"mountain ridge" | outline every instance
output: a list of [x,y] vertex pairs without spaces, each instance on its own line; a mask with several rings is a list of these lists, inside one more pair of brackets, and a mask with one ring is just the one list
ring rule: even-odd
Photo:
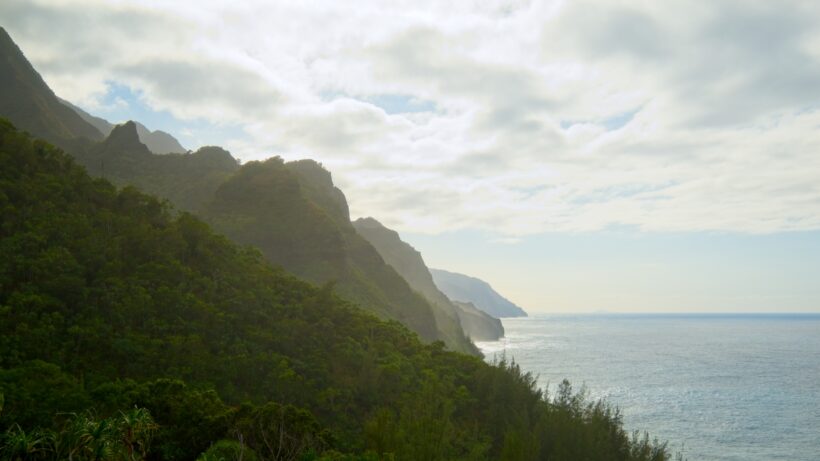
[[386,227],[373,217],[355,219],[353,224],[357,231],[361,235],[373,245],[385,261],[393,267],[408,283],[412,288],[438,307],[437,313],[437,323],[452,335],[457,335],[461,330],[473,340],[482,341],[496,340],[504,336],[504,329],[499,320],[477,310],[474,306],[454,303],[437,288],[420,252],[402,240],[398,232]]
[[100,141],[103,137],[102,133],[61,102],[32,65],[4,28],[0,26],[0,89],[0,114],[14,120],[18,127],[62,147],[75,147],[90,141]]
[[[405,280],[386,264],[372,245],[358,235],[350,222],[348,206],[343,193],[333,183],[331,174],[316,161],[306,160],[285,163],[276,156],[264,162],[251,162],[242,166],[225,150],[214,146],[201,148],[193,154],[155,154],[140,140],[138,123],[130,121],[112,128],[107,137],[95,143],[84,138],[58,139],[63,147],[92,175],[100,176],[120,186],[133,186],[168,200],[180,211],[197,213],[217,229],[241,244],[257,246],[269,261],[313,283],[334,284],[339,294],[381,317],[404,323],[426,341],[442,340],[453,350],[479,356],[480,352],[462,332],[443,332],[436,322],[436,307],[412,290]],[[20,87],[34,81],[54,108],[31,104],[32,113],[49,122],[52,110],[68,111],[68,117],[98,132],[75,112],[59,101],[7,35],[6,50],[21,72],[3,74]],[[27,94],[15,95],[2,88],[3,97],[25,105]]]
[[462,274],[439,269],[430,268],[431,274],[438,288],[452,300],[471,303],[480,310],[496,318],[511,317],[527,317],[526,311],[505,298],[497,292],[486,282],[480,279]]
[[206,220],[235,241],[260,248],[268,260],[305,279],[320,284],[333,282],[338,293],[385,318],[399,320],[421,335],[425,340],[442,340],[454,350],[478,355],[478,350],[461,331],[455,332],[440,323],[439,307],[433,305],[412,290],[408,283],[355,228],[349,220],[349,209],[343,193],[333,183],[331,174],[313,159],[287,162],[275,156],[265,161],[247,163],[217,188],[212,200],[202,213]]
[[[170,134],[160,130],[156,130],[152,131],[138,121],[134,121],[140,141],[147,146],[150,151],[157,154],[186,153],[188,150],[179,143],[179,141]],[[92,115],[81,108],[64,99],[58,97],[59,101],[74,111],[87,122],[99,130],[103,135],[107,137],[116,125],[100,117]]]

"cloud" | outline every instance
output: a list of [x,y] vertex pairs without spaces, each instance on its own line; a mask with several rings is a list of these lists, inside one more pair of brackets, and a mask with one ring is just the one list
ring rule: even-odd
[[426,232],[478,229],[499,235],[498,242],[547,231],[583,232],[623,225],[656,232],[709,230],[760,233],[820,228],[820,53],[820,5],[796,0],[781,2],[722,0],[696,6],[684,1],[650,2],[616,0],[457,2],[398,1],[394,3],[282,2],[134,2],[7,0],[0,7],[5,26],[59,95],[91,108],[102,100],[110,81],[134,89],[154,110],[167,111],[180,120],[204,119],[212,123],[243,126],[245,138],[225,140],[232,152],[247,160],[278,154],[288,158],[313,157],[328,166],[348,197],[354,215],[372,215],[401,231]]

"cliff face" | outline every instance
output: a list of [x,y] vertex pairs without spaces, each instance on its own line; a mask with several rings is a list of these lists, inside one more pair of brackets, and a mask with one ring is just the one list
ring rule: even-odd
[[333,184],[331,174],[315,161],[307,160],[286,163],[277,157],[261,162],[251,162],[241,167],[226,150],[216,147],[204,147],[192,154],[155,155],[139,141],[136,123],[130,122],[114,128],[106,140],[75,156],[90,172],[122,185],[133,185],[168,199],[179,209],[197,213],[222,233],[238,243],[257,246],[269,261],[307,280],[321,284],[333,282],[337,293],[381,317],[400,321],[426,341],[442,340],[453,350],[473,354],[479,353],[460,330],[453,332],[445,321],[439,328],[434,306],[410,288],[405,280],[386,264],[370,243],[357,234],[349,220],[348,206],[343,193]]
[[453,305],[458,308],[458,313],[461,325],[465,332],[468,332],[471,338],[476,341],[492,341],[497,340],[504,336],[504,331],[503,326],[500,320],[490,316],[477,308],[471,303],[465,303],[456,301],[452,301]]
[[526,312],[521,308],[499,294],[485,281],[461,274],[437,269],[429,269],[437,287],[452,300],[472,303],[476,308],[496,318],[511,317],[527,317]]
[[100,150],[104,150],[112,155],[146,156],[150,156],[151,152],[146,145],[142,143],[138,135],[136,122],[129,121],[125,123],[114,127],[100,146]]
[[202,211],[207,220],[235,241],[259,247],[268,260],[303,278],[318,283],[333,282],[338,293],[382,317],[401,321],[426,340],[442,340],[453,350],[476,354],[477,350],[463,335],[459,336],[445,324],[438,323],[437,309],[415,292],[394,268],[386,264],[375,248],[357,233],[350,221],[347,203],[343,193],[333,185],[331,174],[315,161],[306,160],[286,163],[277,157],[263,162],[249,162],[218,187],[212,202]]
[[398,233],[385,227],[374,218],[360,218],[353,223],[358,233],[373,245],[385,261],[403,277],[413,289],[424,296],[435,308],[436,319],[439,327],[455,340],[465,334],[474,340],[494,340],[503,336],[504,331],[500,321],[470,306],[461,306],[454,303],[437,288],[430,273],[420,253],[401,239]]

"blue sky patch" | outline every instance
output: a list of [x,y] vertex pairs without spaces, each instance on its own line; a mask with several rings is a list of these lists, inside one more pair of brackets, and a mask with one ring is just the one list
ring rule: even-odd
[[365,100],[383,109],[388,114],[412,113],[423,112],[432,112],[436,110],[436,104],[432,101],[419,99],[412,96],[401,94],[384,94],[367,98]]
[[357,97],[338,91],[323,91],[319,94],[323,101],[332,101],[338,98],[346,98],[358,100],[372,104],[382,109],[388,114],[416,113],[423,112],[433,112],[437,110],[437,105],[433,101],[421,99],[407,94],[381,94],[363,97]]
[[151,130],[161,130],[169,133],[179,140],[184,147],[191,150],[195,150],[204,145],[212,145],[223,146],[228,140],[245,138],[246,134],[240,125],[232,124],[215,124],[203,119],[183,120],[177,118],[167,111],[157,111],[146,104],[142,91],[133,89],[126,85],[110,80],[107,84],[107,92],[100,100],[100,108],[93,110],[83,107],[90,114],[103,118],[114,124],[122,123],[129,120],[138,121]]
[[641,108],[637,108],[602,120],[593,121],[563,120],[560,121],[560,125],[563,130],[567,130],[574,125],[579,124],[593,124],[603,126],[608,131],[614,131],[622,128],[631,121]]

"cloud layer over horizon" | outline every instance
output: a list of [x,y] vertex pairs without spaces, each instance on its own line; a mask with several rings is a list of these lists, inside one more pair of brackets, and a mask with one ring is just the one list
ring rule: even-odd
[[476,228],[508,239],[546,232],[593,231],[618,226],[665,232],[710,231],[761,233],[820,229],[820,3],[798,1],[777,2],[726,0],[704,3],[583,0],[577,1],[371,2],[274,2],[137,2],[6,0],[0,7],[5,27],[57,94],[90,110],[102,107],[112,84],[131,88],[150,107],[179,119],[243,128],[224,140],[225,147],[245,161],[279,155],[289,159],[308,157],[324,162],[347,195],[353,215],[371,215],[399,231],[432,233]]

